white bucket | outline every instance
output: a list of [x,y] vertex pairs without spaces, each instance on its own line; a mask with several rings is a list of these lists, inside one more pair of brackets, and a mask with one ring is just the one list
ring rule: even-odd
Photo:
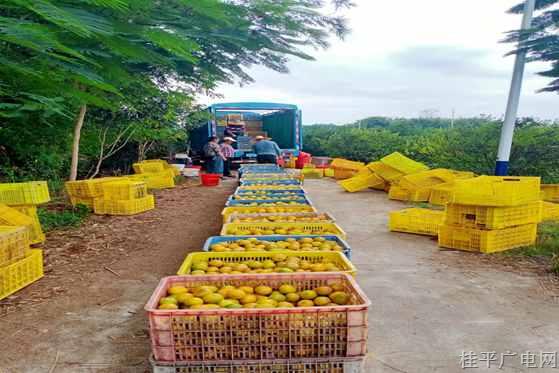
[[195,168],[183,168],[182,171],[183,176],[188,177],[199,177],[200,171],[199,169]]

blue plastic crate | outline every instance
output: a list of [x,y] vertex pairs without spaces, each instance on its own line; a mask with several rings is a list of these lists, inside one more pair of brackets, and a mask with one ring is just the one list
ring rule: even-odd
[[297,240],[308,237],[313,238],[320,237],[325,239],[329,241],[335,241],[343,248],[343,252],[349,260],[351,257],[351,252],[352,250],[348,243],[343,239],[337,236],[333,236],[311,235],[298,235],[294,236],[290,235],[275,235],[271,236],[213,236],[208,238],[205,243],[202,250],[209,253],[211,246],[218,243],[242,240],[242,239],[255,238],[262,241],[282,241],[288,238],[293,238]]
[[242,201],[234,200],[232,195],[229,197],[226,203],[226,207],[233,206],[249,205],[255,203],[261,204],[262,203],[275,203],[279,202],[290,203],[306,204],[311,205],[311,202],[305,194],[302,194],[300,199],[292,200],[294,199],[280,199],[282,198],[274,199],[253,200],[247,201]]
[[246,190],[242,190],[238,188],[237,188],[235,192],[235,194],[246,194],[258,192],[266,192],[266,194],[271,195],[276,195],[281,193],[285,193],[306,194],[306,193],[302,188],[300,189],[295,189],[291,190],[287,189],[283,190],[284,189],[272,189]]
[[302,183],[298,180],[294,179],[285,179],[281,180],[269,180],[265,182],[252,180],[242,180],[240,181],[241,185],[245,186],[256,185],[260,185],[264,184],[271,185],[299,185]]

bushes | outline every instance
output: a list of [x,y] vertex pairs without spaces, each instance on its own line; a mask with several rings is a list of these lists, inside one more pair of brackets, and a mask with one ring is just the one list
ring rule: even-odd
[[[304,130],[304,149],[314,155],[326,155],[334,157],[340,157],[367,162],[378,159],[392,152],[397,151],[434,167],[439,167],[473,171],[480,174],[493,174],[500,134],[501,122],[486,118],[462,119],[456,122],[454,128],[450,128],[448,121],[440,119],[417,119],[391,119],[369,118],[361,122],[361,129],[355,124],[343,126],[327,125],[307,126]],[[559,125],[555,123],[539,122],[532,120],[521,120],[517,129],[512,150],[510,175],[541,176],[546,183],[559,183],[559,140]]]

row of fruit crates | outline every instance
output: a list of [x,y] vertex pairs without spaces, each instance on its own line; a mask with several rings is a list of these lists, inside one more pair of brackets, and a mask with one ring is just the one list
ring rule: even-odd
[[[241,371],[268,372],[359,372],[366,351],[368,327],[367,313],[370,303],[353,279],[356,270],[349,259],[352,250],[343,239],[346,235],[329,214],[319,214],[302,191],[301,195],[308,204],[296,204],[274,200],[248,201],[248,206],[227,206],[222,213],[224,220],[222,235],[208,238],[202,252],[189,254],[178,271],[178,276],[168,277],[162,280],[146,306],[148,313],[153,356],[152,365],[155,373],[188,372],[237,372]],[[239,196],[252,195],[240,192],[228,202],[237,202]],[[260,181],[273,183],[279,179],[271,177]],[[275,195],[279,193],[269,192],[258,194]],[[298,233],[294,235],[278,234],[286,232]],[[225,235],[233,230],[236,235]]]

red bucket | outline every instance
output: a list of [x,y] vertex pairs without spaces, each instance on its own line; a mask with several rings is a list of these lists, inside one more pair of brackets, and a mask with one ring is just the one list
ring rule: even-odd
[[202,185],[205,186],[215,186],[219,185],[221,177],[221,175],[219,174],[209,174],[205,173],[200,175]]

